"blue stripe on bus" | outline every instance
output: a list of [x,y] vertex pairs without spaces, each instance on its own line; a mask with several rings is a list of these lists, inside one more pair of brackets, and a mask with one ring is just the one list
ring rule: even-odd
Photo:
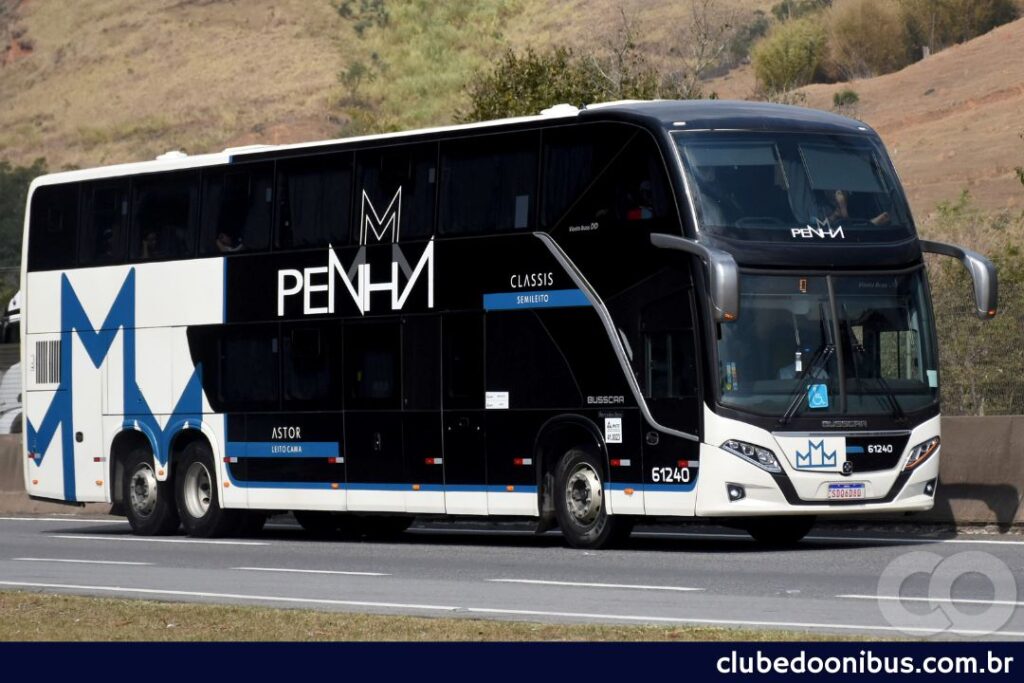
[[498,310],[509,310],[539,308],[574,307],[589,306],[590,302],[582,290],[576,289],[566,289],[562,290],[530,291],[483,294],[483,306],[485,311]]
[[629,488],[639,491],[650,492],[686,492],[691,491],[695,488],[696,482],[696,478],[690,482],[682,484],[664,484],[660,483],[648,484],[609,482],[604,485],[607,490],[618,491],[622,491]]
[[854,454],[863,453],[865,449],[861,446],[846,446],[846,454]]
[[226,445],[227,457],[272,458],[315,458],[338,457],[339,451],[338,442],[247,442],[229,441]]
[[304,489],[319,489],[343,491],[396,492],[452,492],[520,493],[537,494],[537,486],[513,485],[514,491],[508,491],[508,485],[455,485],[402,483],[330,482],[286,482],[264,481],[241,481],[228,474],[233,486],[241,488]]

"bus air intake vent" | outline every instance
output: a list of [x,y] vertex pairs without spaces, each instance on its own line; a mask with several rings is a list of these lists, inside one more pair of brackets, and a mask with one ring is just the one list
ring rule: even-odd
[[35,351],[35,379],[37,384],[60,384],[60,340],[51,340],[49,341],[37,341]]

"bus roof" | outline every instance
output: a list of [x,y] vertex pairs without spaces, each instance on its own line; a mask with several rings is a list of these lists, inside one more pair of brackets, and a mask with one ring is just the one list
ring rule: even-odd
[[766,130],[856,134],[874,133],[869,126],[859,121],[820,110],[771,103],[722,100],[674,100],[634,101],[628,100],[585,105],[582,109],[569,105],[555,105],[538,115],[507,118],[482,122],[283,145],[253,145],[226,149],[217,153],[190,155],[175,151],[161,155],[154,160],[60,172],[41,176],[33,181],[33,186],[160,172],[228,163],[359,144],[482,129],[531,127],[537,124],[574,119],[583,121],[612,120],[629,121],[650,127],[674,130]]

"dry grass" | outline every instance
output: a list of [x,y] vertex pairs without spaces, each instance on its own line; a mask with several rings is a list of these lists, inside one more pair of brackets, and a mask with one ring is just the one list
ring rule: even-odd
[[638,626],[564,625],[449,618],[429,618],[339,613],[250,607],[108,599],[15,592],[0,592],[0,641],[426,641],[725,641],[836,640],[835,636],[802,632],[687,626],[672,627]]

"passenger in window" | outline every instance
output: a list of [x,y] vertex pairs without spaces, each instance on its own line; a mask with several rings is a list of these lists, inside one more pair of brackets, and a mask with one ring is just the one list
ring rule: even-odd
[[241,251],[244,247],[241,237],[232,236],[224,232],[220,232],[217,236],[216,241],[217,250],[222,253],[228,253]]
[[143,238],[141,246],[141,258],[148,259],[160,258],[166,255],[160,244],[160,237],[158,231],[154,229],[145,232]]
[[[835,198],[834,211],[828,217],[829,222],[840,221],[844,218],[849,218],[849,194],[841,189],[835,192]],[[890,221],[889,212],[884,211],[868,221],[874,225],[887,225]]]
[[627,220],[633,221],[638,220],[646,220],[654,217],[652,184],[648,179],[640,183],[632,208],[627,213]]

